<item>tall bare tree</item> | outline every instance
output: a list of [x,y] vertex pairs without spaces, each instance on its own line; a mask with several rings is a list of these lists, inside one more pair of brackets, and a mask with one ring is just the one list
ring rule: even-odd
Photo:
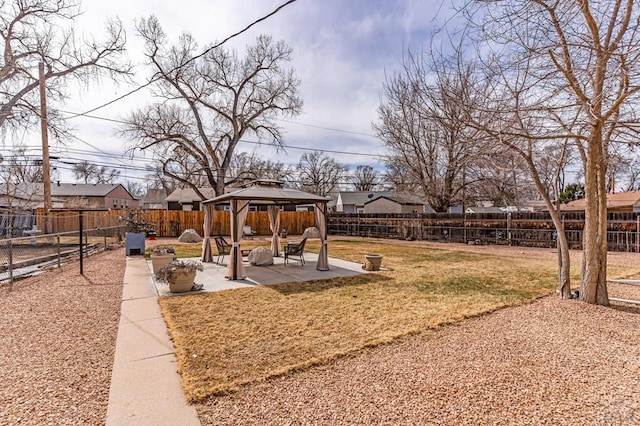
[[484,40],[482,55],[492,73],[496,76],[494,96],[485,104],[496,113],[486,125],[494,136],[526,156],[544,144],[571,141],[582,159],[586,199],[583,262],[580,298],[589,303],[608,305],[606,280],[607,258],[607,167],[611,145],[617,143],[637,144],[638,118],[636,113],[640,89],[640,57],[637,47],[640,43],[640,4],[633,0],[580,1],[576,2],[543,0],[506,0],[498,2],[473,2],[475,6],[480,5],[484,13],[480,27]]
[[186,157],[193,160],[194,166],[190,173],[202,174],[218,196],[223,193],[228,173],[237,145],[243,137],[253,136],[278,146],[283,144],[281,130],[275,123],[275,118],[296,116],[301,110],[302,101],[298,96],[299,81],[292,70],[284,67],[290,61],[292,50],[282,41],[273,41],[271,37],[264,35],[258,37],[255,43],[247,48],[244,58],[240,58],[236,52],[220,47],[214,48],[210,46],[200,54],[196,42],[190,34],[183,34],[176,44],[170,46],[158,20],[153,16],[138,22],[137,29],[145,44],[145,52],[150,67],[160,81],[155,87],[155,95],[162,100],[133,113],[127,118],[128,124],[121,129],[133,142],[132,149],[152,150],[155,156],[163,161],[166,174],[199,192],[197,187],[185,177],[174,173],[168,166]]
[[[81,12],[79,0],[9,0],[0,2],[0,49],[2,53],[0,60],[0,127],[5,131],[9,127],[27,127],[38,123],[40,111],[38,93],[38,62],[44,62],[47,85],[47,95],[50,100],[65,99],[67,85],[72,80],[87,82],[92,78],[103,76],[130,75],[130,66],[124,58],[126,36],[119,20],[109,20],[106,25],[107,35],[102,42],[87,36],[78,37],[73,28],[73,22]],[[56,124],[64,128],[55,110],[49,110],[49,122],[54,133],[59,129]]]
[[240,185],[254,180],[263,179],[282,181],[289,181],[293,180],[295,172],[295,168],[280,161],[264,160],[258,155],[254,153],[241,152],[234,156],[230,166],[227,181],[229,185]]
[[389,149],[389,164],[402,164],[409,177],[422,192],[433,209],[437,211],[446,211],[450,206],[464,202],[466,189],[478,181],[473,164],[481,159],[478,149],[477,131],[468,125],[467,120],[475,103],[485,101],[476,89],[480,82],[476,81],[471,64],[450,63],[449,58],[432,48],[423,56],[410,53],[403,62],[401,71],[387,78],[384,84],[385,99],[378,110],[379,121],[373,125],[377,134]]
[[372,191],[376,189],[380,182],[379,174],[372,166],[366,165],[358,165],[354,173],[350,178],[353,185],[355,191]]
[[300,189],[322,196],[328,196],[337,192],[341,182],[344,182],[346,173],[348,169],[329,156],[318,151],[314,151],[309,153],[305,153],[301,156],[297,169]]

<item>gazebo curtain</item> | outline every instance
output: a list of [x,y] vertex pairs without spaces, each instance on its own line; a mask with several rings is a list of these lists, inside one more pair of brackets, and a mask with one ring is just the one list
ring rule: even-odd
[[240,249],[240,244],[243,234],[243,229],[249,209],[249,201],[241,200],[231,200],[231,233],[232,247],[228,269],[227,278],[231,280],[242,279],[246,278],[242,261],[242,257]]
[[267,208],[268,213],[270,230],[272,231],[271,249],[273,256],[279,256],[279,239],[278,234],[280,227],[280,218],[279,214],[281,209],[276,205],[269,205]]
[[325,271],[329,270],[328,258],[327,239],[326,214],[327,212],[327,204],[323,202],[318,202],[315,209],[317,224],[317,226],[320,232],[321,247],[320,248],[316,269],[321,271]]
[[210,204],[205,206],[205,210],[204,221],[203,227],[204,235],[202,246],[202,262],[213,262],[212,249],[211,250],[210,236],[212,227],[213,219],[213,212],[214,206]]

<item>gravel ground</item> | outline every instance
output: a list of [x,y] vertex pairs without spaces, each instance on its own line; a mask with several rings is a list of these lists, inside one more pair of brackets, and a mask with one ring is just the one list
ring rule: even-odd
[[625,425],[640,424],[640,309],[636,307],[607,308],[547,297],[530,304],[506,309],[392,344],[364,351],[331,364],[245,387],[236,393],[214,399],[197,407],[202,423],[219,425],[234,424],[451,424],[484,424]]
[[78,262],[15,283],[11,292],[6,285],[0,289],[0,425],[81,424],[104,425],[106,414],[120,308],[125,264],[124,248],[85,258],[84,277],[79,275]]
[[[507,309],[387,345],[366,350],[330,364],[263,382],[196,406],[203,424],[632,424],[640,424],[640,306],[599,307],[548,297],[527,305]],[[121,300],[125,258],[122,249],[86,259],[84,277],[79,276],[77,263],[16,283],[12,292],[0,286],[0,424],[104,424]],[[459,248],[501,254],[555,256],[550,250],[455,245]],[[640,264],[638,254],[615,253],[610,256],[610,263]],[[624,293],[625,297],[640,299],[640,289],[613,286],[612,291]],[[446,249],[452,245],[431,243],[427,245]]]
[[[574,301],[562,301],[553,295],[526,305],[505,309],[391,344],[363,351],[329,364],[242,388],[239,392],[212,399],[196,406],[203,425],[264,424],[452,424],[476,424],[640,425],[640,307],[636,305],[593,306]],[[451,248],[502,255],[556,257],[554,250],[496,246],[473,246],[418,242],[409,243],[444,249]],[[612,295],[640,300],[640,288],[611,284]],[[640,255],[633,253],[610,253],[610,264],[640,264]],[[572,251],[573,261],[580,261],[580,252]]]

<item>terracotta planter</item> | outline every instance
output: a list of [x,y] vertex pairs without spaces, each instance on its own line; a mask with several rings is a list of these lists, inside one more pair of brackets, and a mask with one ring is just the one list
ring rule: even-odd
[[379,271],[383,257],[382,255],[372,254],[365,254],[365,258],[367,262],[368,262],[372,265],[372,269],[371,270],[375,271]]
[[174,259],[174,254],[151,254],[151,258],[154,276],[158,272],[160,268],[171,263]]
[[192,272],[179,270],[173,270],[169,279],[169,288],[170,292],[175,293],[190,292],[193,286],[196,274],[196,270]]

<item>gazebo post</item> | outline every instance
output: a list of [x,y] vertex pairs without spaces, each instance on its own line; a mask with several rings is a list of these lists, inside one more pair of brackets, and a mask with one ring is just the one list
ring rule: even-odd
[[[232,263],[232,272],[230,280],[237,280],[237,260],[239,246],[237,241],[233,243],[232,250],[233,254],[230,260]],[[238,215],[237,206],[237,200],[233,199],[235,200],[231,200],[231,230],[234,234],[233,241],[235,241],[235,237],[237,226],[237,213]]]

